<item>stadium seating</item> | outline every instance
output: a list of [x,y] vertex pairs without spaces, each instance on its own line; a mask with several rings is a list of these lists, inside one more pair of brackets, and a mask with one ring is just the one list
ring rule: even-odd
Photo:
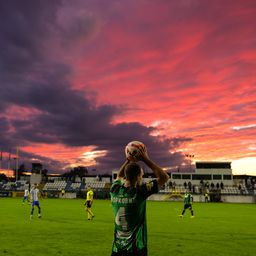
[[29,184],[26,182],[28,181],[20,180],[15,182],[16,184],[16,190],[19,191],[24,191],[24,190],[29,188]]
[[65,189],[65,191],[69,192],[73,192],[78,191],[81,189],[82,183],[77,182],[71,183],[73,182],[67,182]]
[[89,187],[93,188],[94,189],[100,189],[105,188],[106,182],[102,181],[88,181],[90,182],[86,182],[85,187],[85,189]]
[[[249,191],[247,187],[243,185],[239,189],[238,186],[226,186],[222,189],[220,189],[220,193],[223,195],[243,195],[256,194],[256,189]],[[188,188],[183,187],[185,186],[180,185],[176,185],[175,187],[166,186],[159,191],[161,193],[169,193],[178,192],[176,193],[184,194]],[[202,194],[204,190],[199,186],[194,186],[192,190],[190,191],[194,194]],[[208,192],[211,192],[211,190],[209,187]]]
[[54,181],[53,183],[49,182],[46,183],[43,189],[45,191],[49,190],[50,191],[61,191],[61,190],[66,188],[67,182],[65,181]]
[[[98,192],[102,191],[105,193],[109,193],[111,183],[105,180],[99,180],[92,177],[87,177],[81,182],[75,182],[60,180],[54,180],[54,182],[47,182],[43,187],[43,191],[54,192],[59,192],[64,189],[67,192],[74,192],[80,195],[79,191],[80,192],[84,193],[87,189],[89,187]],[[242,184],[231,186],[225,186],[221,189],[220,187],[217,192],[221,195],[256,195],[256,187],[249,188]],[[12,182],[0,181],[0,191],[14,191],[21,192],[28,188],[29,188],[29,182],[24,180],[17,180],[19,181]],[[184,187],[183,185],[178,185],[172,186],[168,183],[160,189],[159,193],[165,194],[176,193],[182,195],[188,190],[188,187]],[[199,185],[194,185],[191,189],[192,194],[199,195],[203,195],[207,189],[208,194],[216,193],[216,188],[207,187],[203,187]],[[146,182],[151,180],[151,178],[144,178],[142,182]]]

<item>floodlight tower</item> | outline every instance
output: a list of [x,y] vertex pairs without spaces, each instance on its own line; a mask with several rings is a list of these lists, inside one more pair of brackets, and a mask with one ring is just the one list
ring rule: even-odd
[[190,171],[192,171],[192,161],[195,156],[194,154],[185,154],[185,157],[189,159],[189,163]]

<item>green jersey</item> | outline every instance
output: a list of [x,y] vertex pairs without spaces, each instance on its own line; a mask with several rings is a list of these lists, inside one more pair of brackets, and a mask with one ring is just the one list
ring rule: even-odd
[[112,206],[115,218],[114,239],[112,249],[113,252],[117,252],[124,251],[132,253],[147,247],[147,238],[146,215],[146,199],[152,194],[158,192],[158,187],[157,180],[153,180],[149,182],[136,187],[125,187],[122,181],[116,180],[113,184],[110,191]]
[[192,204],[193,200],[193,198],[191,194],[190,193],[186,193],[184,196],[184,203],[185,205]]

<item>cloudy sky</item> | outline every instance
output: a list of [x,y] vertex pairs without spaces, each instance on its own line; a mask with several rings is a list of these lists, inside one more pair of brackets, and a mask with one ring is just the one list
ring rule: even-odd
[[14,158],[16,146],[20,148],[20,163],[42,162],[46,168],[55,172],[62,172],[75,165],[85,165],[96,169],[100,172],[108,172],[120,166],[124,159],[124,147],[130,140],[139,140],[145,143],[152,159],[167,168],[188,164],[192,160],[185,155],[194,155],[193,161],[231,161],[234,173],[256,174],[256,0],[121,0],[22,0],[0,1],[0,128],[1,132],[0,145],[3,155],[2,167],[6,164],[10,150]]

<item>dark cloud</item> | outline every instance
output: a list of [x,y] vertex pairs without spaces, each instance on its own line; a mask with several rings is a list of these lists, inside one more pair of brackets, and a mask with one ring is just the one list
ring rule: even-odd
[[1,1],[0,6],[0,28],[1,36],[0,43],[1,47],[0,58],[0,69],[8,74],[14,73],[14,74],[18,75],[17,73],[25,71],[39,60],[44,58],[43,53],[44,44],[43,43],[45,38],[49,35],[51,28],[51,24],[53,24],[55,19],[56,11],[61,2],[61,1],[38,0],[38,1],[29,0],[21,1],[15,0],[13,1]]
[[[36,154],[30,153],[24,152],[26,151],[19,150],[19,155],[18,166],[22,165],[23,163],[25,166],[25,170],[27,171],[31,171],[32,167],[32,162],[39,162],[43,163],[43,168],[47,169],[50,173],[56,173],[56,171],[60,171],[58,172],[64,171],[62,167],[69,163],[67,163],[41,156]],[[2,152],[6,152],[2,154],[2,161],[1,165],[3,169],[7,169],[9,167],[14,170],[15,170],[16,166],[16,148],[13,146],[12,148],[6,149],[2,149]]]
[[[79,19],[74,22],[70,28],[60,28],[56,20],[57,10],[61,5],[61,1],[38,1],[28,0],[26,1],[0,1],[0,31],[1,35],[0,42],[1,46],[0,59],[0,109],[1,113],[0,118],[1,137],[0,144],[3,150],[8,153],[8,149],[15,151],[15,146],[24,146],[33,143],[47,143],[51,144],[60,143],[71,147],[95,145],[96,150],[107,150],[107,156],[97,158],[98,169],[108,171],[119,166],[124,158],[124,147],[130,140],[139,140],[145,143],[152,158],[163,166],[177,165],[184,161],[183,155],[179,153],[171,154],[169,150],[174,150],[188,138],[178,138],[170,139],[151,136],[151,132],[155,131],[153,127],[147,127],[139,123],[129,123],[111,124],[112,120],[116,114],[120,114],[125,110],[122,106],[105,105],[97,106],[87,99],[83,92],[72,89],[69,79],[72,70],[69,65],[52,59],[51,54],[55,49],[47,50],[48,38],[56,36],[67,38],[78,34],[83,30],[85,35],[91,34],[94,24],[91,19],[82,24]],[[40,159],[49,170],[59,170],[67,163],[61,163],[57,161],[33,154],[22,152],[22,156],[27,163],[32,158]],[[27,109],[29,113],[20,116],[10,115],[8,110],[12,107]]]

